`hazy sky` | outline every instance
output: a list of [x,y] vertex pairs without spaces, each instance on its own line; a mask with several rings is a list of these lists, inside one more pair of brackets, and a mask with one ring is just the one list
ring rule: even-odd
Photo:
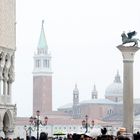
[[[39,38],[41,27],[41,21],[45,20],[44,27],[48,46],[52,56],[53,83],[53,108],[55,109],[67,103],[72,102],[73,90],[76,82],[80,93],[80,101],[87,99],[91,99],[91,92],[95,83],[98,92],[99,98],[104,98],[106,88],[113,82],[115,75],[118,69],[122,80],[123,80],[123,65],[121,52],[115,47],[121,44],[121,33],[124,31],[128,32],[129,31],[136,30],[138,33],[136,37],[140,39],[140,4],[139,0],[17,0],[16,9],[17,32],[16,37],[17,37],[16,52],[16,65],[15,67],[16,77],[13,88],[13,98],[12,96],[13,103],[17,103],[17,110],[18,116],[31,116],[32,112],[33,82],[32,83],[33,59],[34,51],[36,50]],[[139,77],[140,69],[140,51],[138,51],[135,56],[134,67],[134,98],[140,98],[140,75]]]

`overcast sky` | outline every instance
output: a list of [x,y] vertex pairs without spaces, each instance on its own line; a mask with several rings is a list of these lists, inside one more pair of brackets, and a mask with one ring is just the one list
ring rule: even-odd
[[[16,50],[15,67],[16,77],[13,88],[13,103],[17,104],[17,116],[32,116],[33,82],[32,78],[33,64],[33,59],[34,51],[36,50],[39,38],[41,27],[41,21],[44,20],[44,28],[48,46],[52,56],[53,83],[53,110],[65,104],[72,102],[73,89],[76,83],[80,93],[80,101],[87,99],[91,99],[91,92],[95,83],[98,92],[99,98],[104,98],[106,88],[113,82],[115,75],[118,69],[122,80],[123,80],[123,65],[121,52],[115,47],[121,44],[121,33],[135,30],[138,32],[136,37],[140,39],[140,4],[139,0],[17,0],[16,9],[16,16],[17,28],[16,41],[17,39]],[[135,56],[134,67],[134,98],[140,98],[140,63],[139,65],[140,57],[140,51],[138,51]]]

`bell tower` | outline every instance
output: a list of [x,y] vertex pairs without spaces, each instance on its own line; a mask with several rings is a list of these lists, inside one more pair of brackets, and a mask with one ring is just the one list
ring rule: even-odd
[[50,112],[52,112],[52,78],[51,61],[51,56],[48,52],[48,47],[45,35],[44,28],[44,21],[42,21],[42,24],[40,36],[37,48],[37,50],[34,55],[34,61],[33,78],[33,115],[35,115],[37,110],[39,110],[41,115],[44,115]]
[[92,98],[93,99],[97,99],[98,97],[98,93],[96,89],[96,88],[95,84],[94,87],[92,91],[92,96],[91,94]]
[[75,118],[75,119],[80,117],[80,113],[79,104],[79,91],[77,87],[77,84],[75,84],[75,87],[73,91],[73,118]]

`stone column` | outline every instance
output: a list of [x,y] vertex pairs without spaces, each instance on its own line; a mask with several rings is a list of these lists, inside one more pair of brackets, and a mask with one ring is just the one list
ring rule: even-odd
[[5,66],[3,70],[3,95],[7,95],[7,87],[8,73],[8,68]]
[[11,65],[8,72],[8,78],[9,76],[8,81],[7,93],[10,97],[11,96],[12,90],[12,83],[14,82],[15,78],[14,65],[14,53],[11,57]]
[[9,68],[11,63],[10,60],[10,56],[7,52],[5,59],[5,64],[3,70],[3,94],[5,95],[9,94],[7,93],[8,91],[8,83],[9,75],[8,77],[9,72]]
[[123,127],[125,127],[126,128],[128,133],[133,133],[133,114],[134,116],[133,111],[133,65],[135,52],[139,50],[139,47],[127,46],[120,45],[116,47],[122,52],[123,60]]
[[1,96],[3,93],[2,89],[3,89],[2,85],[3,81],[3,70],[5,63],[5,56],[4,52],[1,52],[0,55],[0,92]]

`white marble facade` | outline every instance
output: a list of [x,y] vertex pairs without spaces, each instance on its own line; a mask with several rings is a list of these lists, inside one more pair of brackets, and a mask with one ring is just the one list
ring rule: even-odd
[[11,100],[12,92],[12,83],[13,83],[15,78],[14,65],[14,61],[16,46],[16,16],[15,11],[16,3],[15,5],[16,0],[0,0],[0,136],[12,138],[14,133],[15,124],[16,116],[16,105],[13,105]]

